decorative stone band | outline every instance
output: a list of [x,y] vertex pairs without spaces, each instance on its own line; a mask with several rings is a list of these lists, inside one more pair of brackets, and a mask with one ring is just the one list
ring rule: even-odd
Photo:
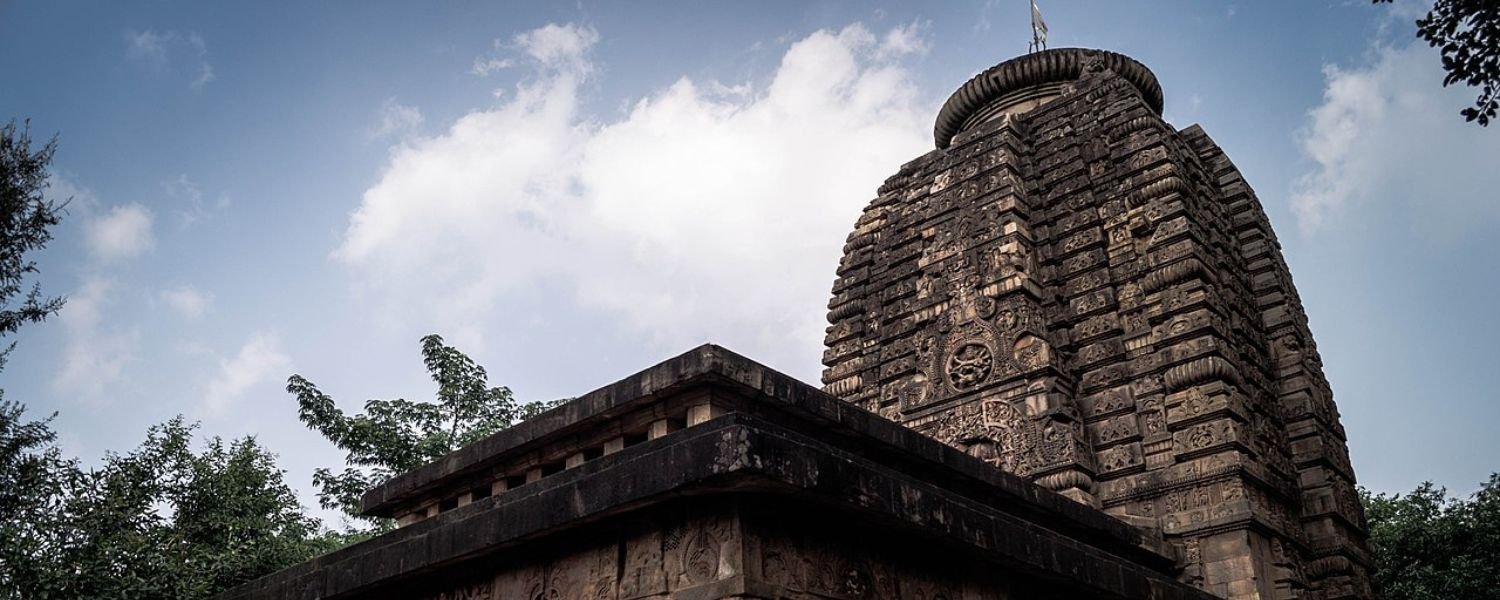
[[1241,383],[1238,372],[1228,360],[1217,356],[1210,356],[1169,368],[1164,374],[1164,382],[1168,391],[1173,392],[1182,390],[1197,384],[1212,381],[1227,381],[1237,385]]
[[1090,494],[1095,493],[1095,483],[1094,479],[1082,471],[1071,469],[1042,476],[1033,480],[1039,485],[1055,491],[1062,491],[1072,488],[1076,488]]
[[1193,278],[1213,278],[1199,259],[1190,257],[1167,265],[1151,272],[1142,280],[1142,293],[1151,294],[1160,291],[1171,285]]
[[1113,135],[1118,138],[1126,137],[1135,132],[1156,129],[1160,127],[1161,120],[1153,117],[1142,116],[1133,118],[1120,125],[1113,131]]
[[961,86],[945,103],[938,115],[934,130],[935,143],[939,149],[947,148],[957,134],[994,116],[1006,106],[1025,101],[1039,95],[1058,95],[1062,85],[1075,80],[1087,72],[1110,70],[1138,89],[1152,110],[1160,115],[1163,105],[1163,92],[1153,73],[1141,63],[1121,54],[1100,50],[1076,48],[1060,48],[1031,53],[999,64],[977,75]]
[[1127,198],[1128,205],[1133,208],[1143,206],[1156,199],[1163,198],[1174,193],[1186,195],[1191,193],[1191,188],[1187,181],[1177,175],[1170,175],[1144,186]]
[[830,316],[828,318],[830,322],[834,322],[863,313],[864,309],[862,303],[857,301],[850,301],[838,304],[831,308]]
[[1337,555],[1320,557],[1308,563],[1306,569],[1306,575],[1312,579],[1318,579],[1334,574],[1348,573],[1352,567],[1352,563],[1346,556]]
[[824,391],[832,396],[844,397],[849,395],[860,389],[861,383],[861,378],[858,374],[852,376],[843,378],[825,386]]

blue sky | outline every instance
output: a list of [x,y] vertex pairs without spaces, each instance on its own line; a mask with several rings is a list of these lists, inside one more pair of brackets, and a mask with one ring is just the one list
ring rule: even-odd
[[[303,373],[352,410],[371,397],[431,398],[416,340],[435,331],[461,346],[525,400],[577,395],[707,340],[719,343],[811,382],[818,379],[824,306],[840,246],[860,209],[899,164],[928,150],[935,109],[966,77],[1025,50],[1029,31],[1025,1],[916,3],[679,3],[255,3],[251,4],[0,2],[0,118],[30,118],[34,136],[59,135],[52,193],[74,199],[53,243],[40,257],[44,289],[71,298],[60,318],[24,330],[0,386],[39,415],[55,411],[65,449],[88,459],[136,445],[149,425],[182,413],[212,435],[255,435],[276,452],[311,506],[310,470],[339,464],[339,454],[297,421],[285,377]],[[1467,89],[1441,89],[1437,55],[1410,40],[1420,2],[1377,7],[1361,2],[1120,2],[1042,1],[1054,46],[1091,46],[1124,52],[1152,67],[1166,88],[1166,118],[1180,127],[1201,123],[1246,174],[1278,230],[1344,417],[1360,482],[1379,491],[1405,491],[1426,479],[1466,492],[1498,467],[1495,318],[1500,133],[1463,124],[1456,112],[1474,97]]]

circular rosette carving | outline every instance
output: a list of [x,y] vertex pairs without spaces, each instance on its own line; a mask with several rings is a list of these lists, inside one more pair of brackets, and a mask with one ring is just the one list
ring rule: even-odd
[[976,342],[969,342],[959,345],[949,356],[946,367],[946,372],[950,382],[954,388],[962,390],[974,388],[987,379],[994,370],[994,355],[986,345]]

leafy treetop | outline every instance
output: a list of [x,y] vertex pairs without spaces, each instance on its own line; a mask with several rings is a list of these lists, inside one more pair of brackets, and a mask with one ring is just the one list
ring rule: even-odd
[[[48,186],[48,166],[55,152],[55,139],[33,151],[28,129],[12,122],[0,127],[0,337],[13,333],[25,324],[42,320],[61,309],[63,298],[43,298],[38,284],[33,284],[27,291],[24,284],[27,276],[37,272],[36,263],[27,257],[28,253],[42,248],[53,237],[49,228],[58,223],[63,208],[45,199],[43,192]],[[0,351],[0,367],[12,347],[8,346]],[[13,304],[19,295],[19,303]]]
[[1494,474],[1478,491],[1467,499],[1450,498],[1445,489],[1425,483],[1409,494],[1372,494],[1362,488],[1361,493],[1370,529],[1370,546],[1376,562],[1376,583],[1384,600],[1500,600],[1500,474]]
[[345,452],[346,468],[338,474],[326,468],[315,471],[314,480],[323,508],[342,510],[353,522],[373,525],[370,534],[390,527],[390,522],[363,517],[358,508],[362,493],[395,475],[415,468],[551,407],[543,403],[518,404],[509,388],[489,385],[486,370],[456,348],[446,345],[439,335],[429,335],[421,339],[421,353],[428,372],[438,388],[435,402],[372,399],[365,402],[364,412],[350,416],[336,406],[335,401],[302,375],[291,375],[286,390],[298,399],[300,420]]
[[[1444,87],[1459,82],[1482,89],[1474,105],[1463,109],[1461,113],[1467,121],[1476,121],[1482,126],[1487,126],[1500,109],[1500,0],[1437,0],[1430,11],[1416,22],[1417,36],[1433,47],[1440,48],[1443,68],[1447,73],[1443,82]],[[1375,3],[1389,3],[1394,0],[1374,0]]]

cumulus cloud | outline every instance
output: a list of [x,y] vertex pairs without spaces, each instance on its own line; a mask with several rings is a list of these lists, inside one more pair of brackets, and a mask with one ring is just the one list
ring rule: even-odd
[[1500,189],[1500,171],[1493,167],[1500,152],[1500,136],[1461,120],[1457,110],[1472,101],[1472,90],[1461,86],[1443,88],[1439,56],[1424,44],[1412,43],[1401,47],[1380,46],[1373,50],[1370,65],[1354,68],[1325,66],[1326,85],[1322,103],[1309,112],[1307,123],[1298,135],[1298,146],[1315,167],[1294,180],[1290,204],[1305,234],[1335,225],[1355,211],[1399,212],[1409,221],[1446,237],[1500,218],[1500,205],[1494,201],[1494,190]]
[[195,320],[201,317],[211,309],[214,298],[213,293],[201,291],[190,285],[185,284],[163,290],[158,293],[158,299],[181,316],[190,320]]
[[140,31],[128,30],[124,36],[127,60],[158,72],[168,72],[186,62],[187,72],[192,78],[188,86],[196,92],[217,77],[209,61],[206,45],[201,35],[195,32],[184,33],[175,31],[160,32],[153,30]]
[[152,225],[153,218],[150,210],[139,204],[116,205],[103,214],[95,217],[86,224],[86,238],[90,249],[97,258],[111,261],[133,258],[142,254],[151,249],[154,244]]
[[551,25],[515,37],[513,46],[531,59],[539,70],[493,108],[464,115],[440,135],[411,141],[396,148],[379,181],[365,193],[334,256],[357,272],[386,299],[439,315],[486,316],[499,299],[541,279],[561,281],[573,291],[576,304],[619,316],[626,328],[672,347],[711,339],[764,356],[814,364],[821,347],[824,308],[843,241],[859,211],[900,164],[929,149],[930,107],[919,95],[902,60],[925,48],[912,25],[880,36],[859,25],[815,33],[790,45],[768,84],[730,86],[684,78],[639,100],[615,121],[601,121],[578,114],[580,88],[594,71],[588,50],[599,38],[596,31],[574,25]]
[[221,414],[241,398],[254,386],[271,381],[278,381],[291,371],[291,359],[282,351],[279,337],[272,333],[259,332],[254,334],[245,342],[234,356],[220,360],[219,368],[208,382],[205,390],[203,411],[212,415]]
[[61,367],[52,380],[53,389],[61,394],[90,401],[105,401],[108,397],[108,393],[120,384],[125,367],[135,360],[139,334],[136,330],[107,327],[103,318],[104,312],[116,299],[117,286],[113,280],[95,276],[85,280],[78,290],[68,295],[67,302],[58,317],[64,327],[65,339]]

